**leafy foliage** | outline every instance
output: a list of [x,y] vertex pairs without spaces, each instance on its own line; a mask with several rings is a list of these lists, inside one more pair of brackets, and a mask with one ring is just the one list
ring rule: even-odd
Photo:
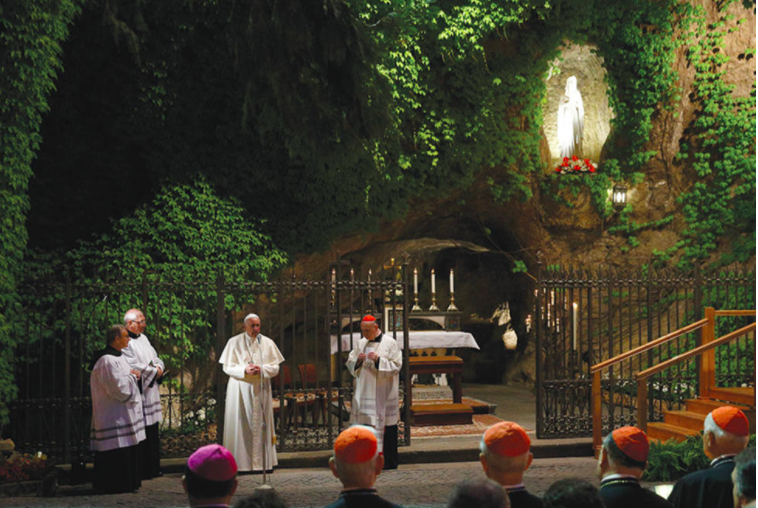
[[[691,436],[681,442],[670,440],[666,442],[651,441],[648,459],[648,467],[644,473],[643,480],[657,482],[672,482],[690,473],[708,468],[710,461],[703,452],[702,433],[696,436]],[[755,435],[751,435],[749,447],[755,444]]]
[[0,426],[9,420],[6,402],[16,395],[12,372],[13,343],[9,339],[9,318],[15,306],[15,288],[27,241],[25,220],[29,205],[27,191],[32,172],[30,165],[40,145],[39,130],[43,115],[48,109],[48,96],[54,87],[54,80],[60,70],[61,42],[68,36],[68,28],[79,11],[81,2],[76,0],[43,0],[35,2],[5,2],[0,9],[0,92],[0,195],[0,221],[2,228],[0,247]]

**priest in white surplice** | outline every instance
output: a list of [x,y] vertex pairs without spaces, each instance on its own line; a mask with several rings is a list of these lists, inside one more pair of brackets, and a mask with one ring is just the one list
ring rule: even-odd
[[271,384],[271,379],[279,373],[279,364],[285,360],[273,340],[260,334],[260,318],[254,314],[248,314],[244,321],[245,332],[229,339],[219,360],[225,373],[230,376],[227,388],[225,408],[223,444],[234,456],[240,471],[264,471],[262,446],[264,439],[261,433],[265,423],[266,434],[265,441],[265,469],[270,472],[278,463],[276,455]]
[[121,493],[137,491],[141,484],[139,443],[145,440],[144,422],[142,406],[142,399],[137,383],[140,373],[130,367],[121,351],[131,342],[126,328],[117,324],[108,330],[106,338],[106,348],[95,353],[91,366],[91,375],[90,379],[92,408],[91,439],[91,449],[94,453],[93,488],[99,493]]
[[141,468],[143,479],[151,479],[162,475],[160,468],[160,451],[159,428],[162,417],[160,390],[160,385],[165,369],[164,363],[160,358],[148,339],[143,333],[146,327],[145,315],[138,309],[131,309],[124,315],[124,323],[130,338],[129,346],[121,351],[132,368],[140,372],[140,381],[141,385],[146,438],[141,444],[142,464]]
[[351,411],[354,423],[369,425],[376,429],[379,445],[383,451],[385,462],[384,469],[397,469],[397,427],[399,408],[399,374],[402,364],[402,354],[395,339],[381,332],[373,316],[367,315],[361,320],[361,331],[363,336],[349,354],[346,366],[356,379]]

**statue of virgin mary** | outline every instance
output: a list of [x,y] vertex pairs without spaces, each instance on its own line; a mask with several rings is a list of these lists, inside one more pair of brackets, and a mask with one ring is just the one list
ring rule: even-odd
[[565,92],[558,109],[557,122],[557,134],[560,153],[560,158],[569,157],[573,155],[581,156],[584,115],[584,111],[582,97],[577,87],[577,80],[575,76],[571,76],[566,80]]

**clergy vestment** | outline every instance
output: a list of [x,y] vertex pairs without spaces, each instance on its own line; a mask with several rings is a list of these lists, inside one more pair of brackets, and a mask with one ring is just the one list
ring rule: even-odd
[[642,487],[638,479],[630,475],[623,475],[613,474],[607,476],[601,481],[600,494],[607,508],[673,508],[671,503],[654,492]]
[[[385,467],[397,467],[397,426],[399,410],[399,374],[402,363],[402,353],[394,339],[386,334],[382,334],[373,341],[369,341],[364,337],[360,339],[348,356],[347,368],[356,379],[351,411],[354,423],[369,425],[376,428],[379,448],[383,450],[385,457]],[[379,357],[378,363],[367,358],[362,364],[358,365],[358,355],[362,353],[367,354],[372,349]],[[385,426],[389,428],[385,436]],[[385,447],[385,437],[387,442]]]
[[142,399],[136,379],[124,355],[115,349],[109,347],[97,353],[92,365],[91,382],[92,413],[91,434],[91,450],[95,451],[94,460],[93,486],[97,491],[109,493],[130,492],[139,488],[141,484],[138,444],[145,439]]
[[712,461],[708,469],[691,473],[677,481],[668,499],[676,508],[733,508],[733,503],[731,474],[735,465],[733,455],[719,457]]
[[143,479],[153,478],[160,475],[160,453],[159,426],[162,418],[159,385],[157,377],[159,366],[162,371],[165,371],[164,363],[158,356],[147,337],[143,334],[137,335],[129,332],[131,339],[128,346],[121,351],[131,368],[141,373],[142,401],[145,425],[146,439],[140,444],[142,456],[142,464],[141,464]]
[[[266,428],[265,469],[270,470],[279,463],[276,456],[271,381],[279,372],[279,364],[285,361],[273,340],[263,335],[253,338],[245,332],[229,339],[219,360],[225,373],[230,376],[227,387],[224,423],[223,445],[234,455],[239,471],[262,471],[264,466],[263,462],[262,431],[264,423]],[[261,367],[261,374],[252,376],[244,374],[246,366],[251,363]]]
[[342,491],[338,500],[325,508],[401,508],[401,507],[384,499],[379,496],[375,488],[367,488],[365,489],[351,489]]
[[543,504],[542,499],[528,492],[523,484],[518,484],[520,485],[506,486],[504,488],[509,498],[511,508],[542,508]]

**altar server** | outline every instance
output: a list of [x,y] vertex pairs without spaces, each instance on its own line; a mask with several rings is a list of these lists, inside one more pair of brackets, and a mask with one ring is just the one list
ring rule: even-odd
[[540,498],[529,493],[523,483],[523,475],[533,461],[533,455],[530,450],[531,441],[525,430],[519,425],[513,422],[504,421],[491,426],[486,430],[480,443],[480,461],[487,477],[503,486],[508,495],[512,508],[542,508],[543,504]]
[[376,429],[380,448],[383,450],[385,469],[396,469],[398,464],[397,453],[397,427],[399,408],[399,374],[402,363],[402,353],[394,339],[382,333],[374,317],[368,314],[361,321],[362,336],[348,356],[347,368],[356,379],[351,411],[354,423],[369,425]]
[[108,330],[106,338],[107,347],[96,353],[91,366],[91,395],[92,403],[91,448],[94,452],[93,488],[97,491],[103,493],[135,492],[141,485],[141,477],[139,455],[139,443],[145,440],[144,421],[141,396],[137,383],[140,373],[130,367],[121,351],[126,348],[130,340],[127,330],[123,326],[115,325]]
[[160,451],[159,428],[162,416],[160,393],[160,383],[166,367],[144,333],[146,322],[144,314],[138,309],[131,309],[124,315],[124,323],[130,338],[129,345],[122,352],[131,368],[140,372],[140,379],[146,438],[141,444],[142,462],[141,466],[143,479],[149,479],[162,475],[160,469]]
[[704,422],[703,437],[703,451],[712,461],[708,469],[692,473],[680,479],[675,485],[668,500],[677,508],[733,508],[732,482],[731,475],[735,465],[734,457],[746,448],[749,440],[749,423],[743,411],[731,406],[722,406],[709,413]]
[[234,456],[240,471],[272,471],[278,462],[276,457],[271,381],[279,372],[279,364],[284,362],[284,358],[272,339],[260,334],[261,322],[257,314],[248,314],[244,320],[245,332],[229,339],[219,360],[225,373],[230,376],[227,387],[224,425],[223,444]]
[[671,503],[649,490],[642,488],[639,481],[647,465],[647,459],[649,451],[649,442],[645,433],[636,427],[626,426],[615,430],[604,439],[598,460],[597,473],[601,480],[600,494],[608,508],[635,508],[643,506],[649,508],[672,508]]

